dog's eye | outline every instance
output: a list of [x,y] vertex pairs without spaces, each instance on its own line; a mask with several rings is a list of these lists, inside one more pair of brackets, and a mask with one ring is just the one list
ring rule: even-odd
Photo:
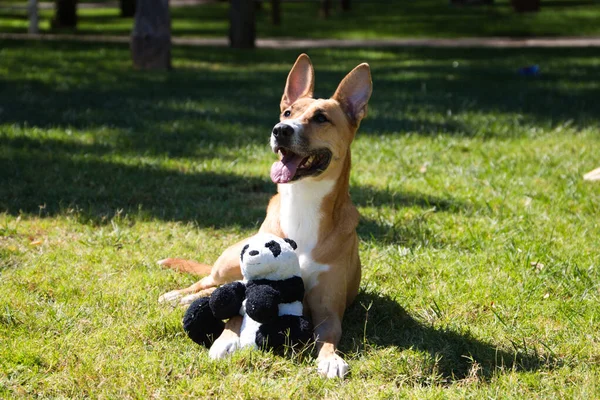
[[314,120],[319,123],[323,123],[328,122],[328,121],[327,117],[323,114],[318,114],[314,116]]
[[284,110],[283,116],[285,117],[289,117],[291,115],[291,111],[290,110],[286,110],[285,112]]

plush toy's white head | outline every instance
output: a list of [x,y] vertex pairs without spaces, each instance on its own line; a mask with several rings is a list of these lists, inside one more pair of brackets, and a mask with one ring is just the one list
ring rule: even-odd
[[259,233],[250,239],[244,247],[240,256],[240,264],[242,274],[246,280],[261,279],[281,280],[290,278],[301,274],[298,258],[295,252],[297,245],[292,239],[283,239],[275,235],[263,233]]

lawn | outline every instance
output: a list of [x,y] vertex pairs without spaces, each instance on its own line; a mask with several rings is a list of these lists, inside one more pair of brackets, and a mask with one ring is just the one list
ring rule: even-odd
[[[287,358],[249,351],[220,362],[210,362],[206,351],[187,339],[180,324],[184,310],[157,304],[160,293],[192,283],[195,277],[160,269],[154,261],[173,255],[213,262],[225,246],[256,231],[274,187],[267,174],[274,157],[267,145],[287,72],[298,51],[262,50],[243,52],[226,49],[176,47],[173,53],[175,70],[169,73],[132,72],[127,45],[1,41],[0,56],[0,397],[107,398],[393,398],[598,398],[600,394],[600,255],[598,251],[600,185],[582,181],[582,174],[600,165],[600,57],[595,49],[398,49],[312,50],[319,96],[329,96],[346,72],[363,60],[372,65],[374,88],[370,111],[353,145],[352,198],[360,210],[360,252],[364,268],[360,295],[345,317],[341,349],[352,371],[344,382],[320,379],[311,353]],[[536,79],[518,76],[516,68],[533,62],[541,64],[542,75]]]
[[[459,7],[449,5],[447,0],[417,0],[365,1],[353,0],[353,10],[345,13],[336,8],[329,19],[318,18],[319,2],[313,1],[282,3],[282,24],[274,27],[270,21],[269,1],[264,1],[263,9],[256,14],[257,37],[342,38],[365,39],[407,37],[465,37],[498,36],[528,37],[537,36],[581,36],[600,35],[600,5],[599,1],[563,0],[543,1],[540,13],[524,14],[515,13],[510,6],[509,0],[497,0],[493,6],[481,6]],[[171,7],[173,36],[224,37],[228,34],[228,6],[227,1],[190,7]],[[112,35],[130,35],[133,19],[120,17],[117,7],[94,9],[81,9],[77,12],[80,18],[78,29],[79,34]],[[24,10],[18,11],[0,7],[0,32],[26,32],[28,24]],[[40,28],[44,32],[50,32],[50,21],[54,10],[42,10]]]

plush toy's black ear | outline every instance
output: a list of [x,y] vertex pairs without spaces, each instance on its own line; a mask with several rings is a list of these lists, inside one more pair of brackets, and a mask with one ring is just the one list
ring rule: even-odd
[[243,257],[245,253],[249,247],[249,244],[246,244],[243,248],[240,255],[241,261],[243,261]]
[[298,249],[297,248],[297,244],[294,240],[287,238],[285,238],[284,241],[288,243],[293,249],[294,250]]
[[275,241],[271,241],[267,243],[266,242],[265,247],[269,248],[275,258],[279,256],[281,252],[281,248],[280,244]]

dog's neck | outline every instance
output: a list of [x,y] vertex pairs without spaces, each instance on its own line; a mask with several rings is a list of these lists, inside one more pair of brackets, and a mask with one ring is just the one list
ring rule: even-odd
[[280,225],[283,232],[286,236],[292,238],[297,242],[299,247],[298,254],[308,253],[313,249],[319,238],[319,233],[327,231],[327,227],[334,227],[337,219],[343,217],[339,212],[345,202],[349,201],[350,150],[348,151],[338,175],[319,180],[305,179],[293,183],[277,185],[280,198]]
[[331,180],[326,180],[316,181],[308,179],[289,184],[280,184],[278,188],[280,195],[280,226],[286,236],[291,238],[297,242],[298,246],[297,254],[302,254],[309,253],[316,245],[323,215],[321,208],[324,199],[333,189],[335,185],[335,181]]

